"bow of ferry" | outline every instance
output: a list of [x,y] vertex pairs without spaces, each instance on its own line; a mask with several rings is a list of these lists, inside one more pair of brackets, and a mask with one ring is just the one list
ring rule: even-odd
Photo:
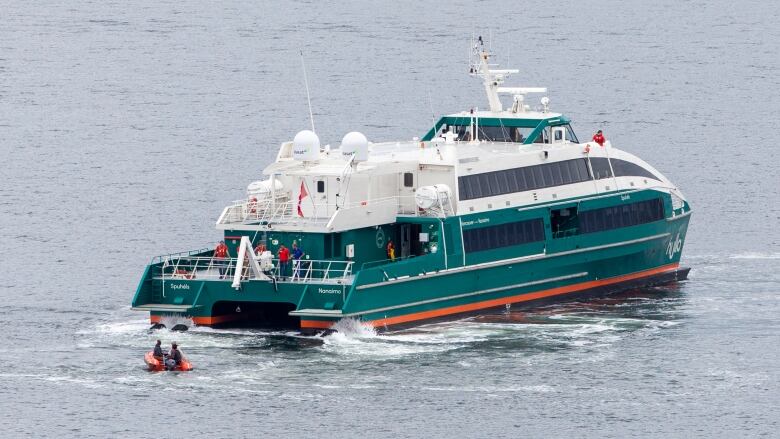
[[[152,324],[168,315],[189,317],[197,325],[237,324],[316,331],[326,329],[342,318],[357,318],[381,329],[413,324],[508,306],[532,306],[546,302],[611,294],[631,288],[684,280],[689,270],[678,266],[692,209],[678,188],[646,162],[607,143],[579,142],[567,117],[549,110],[549,100],[543,97],[541,108],[533,109],[525,103],[526,94],[547,92],[541,88],[502,87],[504,77],[516,71],[490,69],[488,52],[478,44],[470,72],[483,80],[490,110],[472,110],[443,116],[423,138],[400,142],[370,143],[360,133],[349,133],[338,148],[321,147],[317,135],[306,130],[281,146],[276,160],[262,171],[267,179],[249,185],[246,198],[226,206],[215,224],[228,246],[229,258],[217,258],[211,248],[155,257],[145,269],[131,307],[149,313]],[[291,248],[294,241],[304,252],[304,257],[283,265],[275,256],[282,245]],[[512,104],[504,109],[499,95],[512,95]],[[270,253],[258,254],[253,249],[262,242]]]

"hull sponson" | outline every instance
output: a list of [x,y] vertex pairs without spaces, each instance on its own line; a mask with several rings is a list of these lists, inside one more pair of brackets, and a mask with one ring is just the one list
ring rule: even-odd
[[[507,263],[496,261],[483,268],[462,267],[449,273],[439,273],[372,285],[353,291],[341,317],[359,318],[377,327],[389,327],[466,314],[511,304],[524,303],[532,306],[547,301],[565,300],[573,296],[602,296],[631,288],[684,279],[689,269],[679,269],[679,260],[689,220],[687,216],[661,222],[643,234],[625,235],[626,240],[595,247],[541,256]],[[324,316],[302,316],[301,326],[305,329],[321,329],[329,327],[335,319]]]
[[[436,321],[449,320],[477,314],[488,310],[502,308],[509,304],[525,309],[563,301],[602,297],[632,289],[668,284],[686,279],[690,268],[680,268],[678,263],[613,278],[587,282],[498,299],[427,311],[368,321],[365,322],[380,330],[399,329]],[[329,329],[333,322],[312,320],[301,320],[301,329],[316,330]]]

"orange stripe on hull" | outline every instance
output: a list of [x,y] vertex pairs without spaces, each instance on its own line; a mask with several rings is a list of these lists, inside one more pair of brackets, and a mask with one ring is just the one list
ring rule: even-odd
[[300,325],[302,329],[306,328],[307,329],[327,329],[331,327],[335,322],[331,321],[306,320],[301,320]]
[[386,326],[420,320],[428,319],[491,308],[513,303],[524,302],[564,294],[641,278],[677,269],[679,264],[675,263],[648,270],[601,280],[596,280],[529,293],[474,303],[409,314],[366,322],[375,327]]
[[230,314],[228,315],[215,316],[199,317],[193,317],[192,319],[195,324],[203,326],[213,325],[233,321],[240,320],[245,318],[245,316],[237,314]]
[[161,322],[161,316],[157,315],[150,315],[150,320],[151,324],[156,324]]

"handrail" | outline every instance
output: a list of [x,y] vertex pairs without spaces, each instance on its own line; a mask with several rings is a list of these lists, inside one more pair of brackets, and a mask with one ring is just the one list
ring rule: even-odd
[[361,270],[378,266],[380,266],[391,263],[400,261],[407,260],[417,257],[417,255],[410,255],[405,257],[397,257],[394,259],[387,259],[370,261],[364,262],[361,266]]
[[[354,261],[319,260],[302,259],[298,260],[290,260],[289,264],[282,267],[278,259],[270,259],[268,265],[260,266],[264,274],[282,281],[291,282],[350,283]],[[217,258],[209,256],[184,256],[182,257],[165,259],[159,278],[163,280],[218,280],[231,281],[235,275],[238,264],[238,258]],[[247,263],[242,266],[241,280],[252,280],[257,279]]]
[[224,209],[216,224],[253,223],[286,223],[309,224],[327,224],[337,211],[371,207],[380,205],[395,204],[395,209],[397,214],[418,216],[421,214],[414,202],[414,196],[396,196],[377,198],[369,200],[346,203],[314,203],[306,202],[302,205],[307,208],[315,207],[312,215],[299,216],[297,212],[298,202],[290,200],[285,196],[282,201],[275,199],[254,200],[250,199],[235,200]]
[[191,256],[197,254],[208,252],[213,250],[213,248],[203,248],[201,249],[184,251],[162,255],[154,256],[151,260],[150,264],[160,263],[166,260],[174,257],[178,257]]

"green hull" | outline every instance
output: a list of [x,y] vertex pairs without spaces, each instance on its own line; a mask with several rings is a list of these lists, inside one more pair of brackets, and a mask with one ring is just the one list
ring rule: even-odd
[[[150,311],[153,323],[168,314],[191,317],[195,324],[214,325],[237,320],[263,321],[269,327],[297,327],[304,331],[323,330],[342,318],[360,319],[378,328],[406,326],[512,304],[530,305],[543,301],[565,300],[577,295],[606,295],[632,287],[671,281],[684,277],[687,271],[678,268],[691,211],[687,203],[673,211],[669,194],[646,190],[619,193],[582,200],[568,200],[520,209],[506,209],[460,217],[436,218],[398,218],[397,223],[382,227],[382,233],[394,237],[401,224],[413,224],[437,238],[438,250],[401,260],[372,263],[367,260],[384,251],[378,240],[373,253],[355,261],[354,275],[342,281],[315,282],[251,280],[241,282],[241,289],[233,289],[230,280],[210,280],[164,277],[163,261],[148,265],[133,302],[133,308]],[[660,197],[663,201],[664,218],[656,221],[599,232],[584,233],[576,227],[564,230],[551,217],[552,210],[576,206],[579,212]],[[530,219],[544,219],[544,240],[481,251],[466,251],[464,236],[470,228]],[[312,252],[319,252],[316,242],[334,242],[323,237],[301,237],[308,240]],[[374,229],[361,236],[359,231],[352,232],[357,242],[374,239]],[[330,249],[323,245],[321,256],[326,256]],[[209,251],[194,256],[210,256]]]

